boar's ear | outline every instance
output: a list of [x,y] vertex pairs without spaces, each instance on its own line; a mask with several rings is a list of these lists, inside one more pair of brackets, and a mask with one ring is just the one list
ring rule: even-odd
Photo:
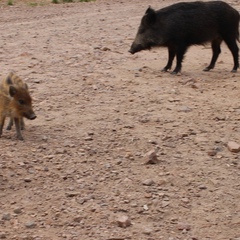
[[6,82],[8,85],[12,85],[13,83],[12,78],[14,74],[13,72],[10,72],[8,76],[7,77]]
[[147,25],[151,25],[151,24],[155,23],[157,17],[156,14],[155,10],[153,9],[149,6],[145,13],[144,19],[144,23]]
[[13,86],[11,85],[9,88],[9,93],[12,98],[17,92],[17,89]]
[[9,75],[6,80],[6,82],[8,85],[12,85],[13,83],[10,75]]
[[27,91],[28,90],[28,86],[25,82],[24,87]]

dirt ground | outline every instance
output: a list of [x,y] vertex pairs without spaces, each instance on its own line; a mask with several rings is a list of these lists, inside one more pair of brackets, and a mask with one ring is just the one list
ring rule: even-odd
[[[155,8],[161,8],[177,1],[144,0],[140,1],[114,0],[104,1],[98,0],[94,2],[35,6],[19,3],[12,6],[2,6],[0,22],[1,41],[0,56],[1,78],[5,77],[10,71],[14,71],[28,83],[31,92],[37,119],[33,121],[26,121],[26,129],[23,133],[24,141],[16,141],[15,130],[4,130],[0,143],[0,239],[39,240],[130,240],[240,240],[240,153],[230,152],[227,147],[228,142],[233,141],[240,144],[240,73],[231,73],[233,62],[230,52],[224,45],[215,69],[208,73],[201,70],[208,65],[211,57],[211,49],[207,46],[195,46],[190,48],[185,58],[181,75],[177,76],[159,71],[167,62],[167,49],[163,48],[140,52],[135,55],[128,54],[128,50],[134,38],[141,18],[149,5]],[[145,164],[147,152],[155,150],[159,161],[155,164]],[[122,228],[117,220],[124,217],[130,218],[123,224],[130,225]],[[240,1],[231,1],[231,5],[240,10]]]

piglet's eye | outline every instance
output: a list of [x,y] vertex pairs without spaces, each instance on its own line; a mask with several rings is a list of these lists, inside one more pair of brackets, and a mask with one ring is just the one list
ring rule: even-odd
[[24,105],[25,104],[24,100],[19,99],[21,100],[18,101],[20,105]]

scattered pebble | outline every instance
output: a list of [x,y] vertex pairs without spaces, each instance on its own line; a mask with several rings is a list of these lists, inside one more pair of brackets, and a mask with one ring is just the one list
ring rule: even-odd
[[7,238],[7,234],[3,232],[0,232],[0,239],[6,239]]
[[157,164],[159,161],[157,157],[156,151],[154,150],[152,150],[148,152],[145,156],[145,164]]
[[151,234],[153,231],[153,229],[149,227],[144,227],[143,230],[143,234],[147,235],[151,235]]
[[80,193],[78,192],[68,192],[66,193],[65,193],[67,197],[74,197],[80,195]]
[[11,216],[10,213],[6,213],[2,215],[2,220],[7,221],[11,220]]
[[151,179],[147,179],[143,181],[142,184],[146,186],[150,186],[154,184],[155,182]]
[[146,211],[150,209],[148,207],[145,203],[145,205],[143,205],[143,209]]
[[187,223],[181,222],[180,221],[177,225],[177,229],[180,230],[187,230],[187,231],[191,230],[191,225]]
[[34,228],[38,225],[34,222],[27,222],[25,225],[26,228]]
[[31,182],[33,180],[29,178],[24,178],[24,181],[27,182]]
[[22,213],[22,209],[20,208],[16,208],[16,210],[15,208],[13,212],[16,214],[18,214]]
[[206,153],[210,156],[215,156],[217,153],[217,151],[215,150],[210,150]]
[[121,216],[116,220],[118,221],[116,221],[118,226],[122,228],[125,228],[131,226],[131,222],[129,218],[130,217],[123,215],[125,216]]
[[233,141],[229,141],[227,144],[228,150],[232,152],[236,153],[240,152],[240,144],[237,143]]

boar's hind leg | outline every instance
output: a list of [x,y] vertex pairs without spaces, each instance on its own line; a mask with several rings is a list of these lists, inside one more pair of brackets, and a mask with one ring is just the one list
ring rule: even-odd
[[228,39],[224,39],[224,41],[225,41],[233,56],[234,64],[234,68],[233,66],[232,72],[236,72],[239,67],[239,59],[238,61],[239,55],[239,49],[237,45],[236,41],[234,37],[232,38],[229,37]]
[[166,72],[170,69],[171,69],[174,58],[176,54],[176,53],[175,49],[168,47],[168,62],[166,66],[162,69],[162,72]]
[[14,118],[15,128],[16,126],[17,139],[22,140],[23,140],[23,138],[21,132],[21,120],[18,118]]
[[208,71],[214,68],[216,62],[218,57],[221,52],[221,48],[220,47],[222,40],[223,39],[214,39],[211,44],[213,54],[212,57],[211,61],[209,65],[210,66],[208,66],[202,71]]
[[0,121],[0,138],[2,134],[3,124],[4,126],[5,117],[1,116]]

